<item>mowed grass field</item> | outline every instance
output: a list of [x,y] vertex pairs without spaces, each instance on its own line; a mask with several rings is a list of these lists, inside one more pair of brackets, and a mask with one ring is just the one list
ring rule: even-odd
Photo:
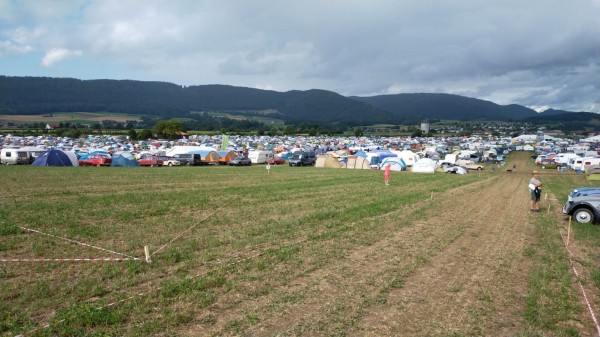
[[[570,188],[590,184],[579,176],[541,176],[552,196],[541,206],[551,210],[537,214],[528,212],[527,175],[488,170],[467,175],[392,173],[391,186],[385,187],[381,171],[274,167],[268,175],[263,165],[248,167],[104,168],[61,168],[14,166],[0,166],[0,258],[121,258],[105,249],[144,259],[144,246],[148,246],[153,261],[97,262],[13,262],[0,264],[0,334],[5,335],[115,336],[330,335],[487,335],[500,332],[513,335],[586,335],[594,332],[573,275],[558,231],[566,224],[558,209]],[[585,286],[595,308],[600,308],[600,226],[573,226],[572,249],[577,251]],[[526,170],[527,153],[510,157]],[[78,245],[60,238],[83,242],[106,250]],[[20,227],[34,229],[53,236],[28,231]]]
[[135,115],[129,114],[108,112],[104,113],[92,112],[57,112],[52,114],[28,115],[0,115],[0,122],[25,123],[59,123],[63,122],[76,123],[94,123],[106,120],[112,120],[118,122],[126,122],[132,120],[141,120],[140,115]]

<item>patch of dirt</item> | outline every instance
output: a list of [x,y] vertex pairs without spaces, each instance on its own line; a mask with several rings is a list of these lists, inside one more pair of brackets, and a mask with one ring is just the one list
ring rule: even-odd
[[[241,335],[264,336],[287,335],[331,335],[339,332],[359,336],[369,335],[380,336],[448,335],[454,332],[472,335],[513,335],[523,331],[522,314],[527,287],[529,263],[523,251],[533,236],[533,222],[538,214],[529,212],[529,202],[527,188],[528,175],[502,173],[484,181],[436,194],[434,200],[400,212],[393,212],[381,218],[382,225],[389,231],[389,235],[369,245],[358,245],[345,255],[316,269],[300,273],[285,284],[272,284],[276,289],[267,295],[251,300],[232,293],[225,296],[209,310],[220,319],[210,327],[200,325],[189,327],[181,332],[187,335],[220,335],[233,333],[226,328],[229,321],[243,321],[249,314],[258,317],[258,321],[239,329]],[[282,303],[278,298],[282,294],[296,300]],[[525,158],[516,165],[525,168]]]
[[[386,304],[375,306],[359,323],[354,331],[356,335],[393,335],[397,336],[466,334],[471,335],[513,335],[522,330],[523,299],[526,294],[528,263],[523,253],[532,229],[529,218],[538,214],[530,214],[526,190],[526,177],[522,175],[506,175],[483,190],[460,200],[469,211],[456,217],[456,221],[472,221],[475,225],[468,228],[463,235],[406,280],[405,286],[390,293]],[[438,213],[437,218],[453,217],[454,211]],[[478,206],[468,208],[469,204]]]

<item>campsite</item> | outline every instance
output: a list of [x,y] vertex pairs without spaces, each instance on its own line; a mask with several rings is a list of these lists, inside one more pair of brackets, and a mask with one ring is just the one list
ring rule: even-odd
[[[598,185],[598,181],[587,181],[583,175],[547,173],[540,176],[545,185],[544,213],[528,212],[527,173],[536,167],[529,152],[512,152],[506,160],[523,169],[518,173],[486,170],[465,175],[392,173],[390,186],[384,186],[381,170],[339,170],[315,167],[272,166],[268,173],[263,164],[241,169],[224,166],[182,167],[175,169],[156,169],[1,166],[0,258],[48,260],[44,261],[0,264],[0,331],[3,336],[87,335],[170,336],[250,335],[255,336],[292,335],[382,336],[447,335],[593,335],[595,330],[567,257],[561,234],[566,237],[567,222],[560,209],[572,186]],[[572,226],[570,250],[577,254],[578,268],[593,309],[600,312],[599,280],[600,226]],[[148,246],[151,263],[145,262],[144,246]],[[99,261],[68,261],[77,258],[106,259]]]

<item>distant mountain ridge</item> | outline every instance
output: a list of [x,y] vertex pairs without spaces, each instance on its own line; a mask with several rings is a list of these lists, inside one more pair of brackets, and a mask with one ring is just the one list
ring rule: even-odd
[[192,111],[277,110],[282,119],[289,123],[311,122],[350,125],[399,124],[408,120],[438,119],[455,120],[521,120],[563,113],[563,111],[539,114],[531,109],[514,104],[504,106],[483,100],[456,95],[423,93],[387,95],[367,97],[346,97],[334,92],[316,89],[302,91],[296,90],[282,92],[224,85],[181,86],[172,83],[128,80],[82,80],[69,78],[23,77],[0,76],[0,114],[42,114],[56,112],[116,112],[153,115],[164,117],[186,117]]
[[416,116],[425,119],[447,119],[470,120],[478,119],[499,120],[517,120],[535,116],[539,113],[531,109],[518,105],[514,104],[503,106],[488,101],[456,95],[448,94],[416,93],[408,94],[383,95],[367,97],[351,97],[362,102],[370,104],[378,108],[392,113],[397,117],[406,118],[412,116]]

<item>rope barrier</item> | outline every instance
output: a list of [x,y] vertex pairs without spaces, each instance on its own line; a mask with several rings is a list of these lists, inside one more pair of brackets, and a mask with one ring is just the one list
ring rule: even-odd
[[124,256],[132,260],[140,260],[140,259],[129,255],[110,250],[82,242],[59,236],[42,232],[38,230],[32,229],[25,227],[21,226],[17,226],[20,228],[24,230],[36,233],[55,238],[87,247],[92,248],[106,252],[119,255]]
[[227,205],[228,204],[224,204],[214,211],[200,220],[195,224],[183,231],[177,235],[171,240],[165,244],[163,245],[151,254],[149,255],[152,256],[161,251],[169,245],[191,230],[204,221],[219,211]]
[[15,262],[89,262],[106,261],[110,262],[131,261],[138,261],[141,259],[133,258],[13,258],[0,258],[0,263]]
[[[128,297],[105,304],[101,306],[96,307],[95,310],[100,310],[112,307],[130,300],[137,299],[155,292],[160,291],[163,287],[157,287],[148,290],[144,292],[137,293]],[[267,248],[267,249],[245,257],[237,257],[232,261],[223,265],[227,266],[233,266],[260,256],[264,255],[267,250],[272,248]],[[57,325],[61,323],[66,321],[66,319],[62,319],[52,324],[50,323],[46,323],[36,328],[15,336],[16,337],[24,337],[25,335],[34,333],[42,330],[47,329],[54,325]],[[301,243],[308,240],[308,238],[304,238],[288,243],[279,248],[284,248],[296,244]],[[213,271],[211,270],[207,270],[203,272],[187,278],[192,279],[204,276]]]
[[[568,257],[573,271],[575,275],[585,303],[587,307],[589,313],[597,331],[599,337],[600,337],[600,325],[597,318],[595,313],[588,299],[587,293],[586,293],[585,289],[582,284],[580,275],[575,266],[573,257],[574,255],[568,246],[569,244],[563,235],[559,227],[559,235],[560,235],[566,250],[568,253]],[[558,200],[552,199],[548,199],[550,200],[558,202]]]
[[581,278],[575,266],[573,258],[574,254],[572,252],[568,247],[568,244],[563,235],[559,232],[561,238],[568,253],[569,260],[573,271],[577,278],[578,284],[591,317],[593,322],[594,323],[599,337],[600,337],[600,324],[599,324],[594,311],[589,301],[585,290],[581,282]]

